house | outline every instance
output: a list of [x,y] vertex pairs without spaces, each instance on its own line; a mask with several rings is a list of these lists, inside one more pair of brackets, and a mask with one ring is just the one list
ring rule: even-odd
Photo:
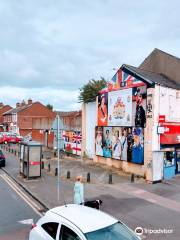
[[0,103],[0,132],[3,131],[7,130],[6,129],[6,126],[3,125],[3,114],[11,109],[12,109],[12,107],[8,105],[4,105],[3,103]]
[[4,125],[6,125],[8,131],[12,131],[19,134],[24,137],[29,136],[31,136],[33,140],[39,141],[40,142],[46,146],[52,146],[53,144],[54,133],[51,131],[52,127],[52,124],[55,118],[55,113],[39,102],[33,102],[30,98],[27,103],[23,100],[22,103],[18,103],[16,104],[16,108],[14,108],[8,111],[3,114],[4,121]]
[[[138,68],[124,63],[112,78],[107,87],[100,92],[95,103],[96,107],[93,112],[88,110],[89,106],[84,106],[82,116],[83,140],[88,138],[88,135],[94,130],[86,124],[88,118],[90,123],[95,115],[95,123],[91,126],[96,125],[94,131],[94,139],[90,138],[91,144],[91,152],[93,152],[93,161],[115,167],[127,172],[143,176],[148,182],[158,182],[164,179],[170,179],[176,174],[180,173],[180,108],[178,107],[180,104],[180,59],[158,49],[155,49],[142,63]],[[88,152],[88,147],[85,140],[83,147],[83,151]]]

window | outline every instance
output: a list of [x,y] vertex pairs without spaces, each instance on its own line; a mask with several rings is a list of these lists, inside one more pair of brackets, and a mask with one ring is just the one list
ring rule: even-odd
[[81,240],[76,233],[67,227],[63,225],[61,227],[60,237],[59,240]]
[[174,166],[174,152],[166,151],[168,152],[164,152],[164,167],[169,167]]
[[43,223],[42,228],[54,239],[56,239],[56,236],[58,227],[58,223],[54,222],[49,222],[44,224]]
[[112,225],[108,227],[107,227],[85,234],[87,239],[90,240],[103,240],[107,239],[114,240],[138,240],[139,238],[124,225],[120,223],[116,223]]

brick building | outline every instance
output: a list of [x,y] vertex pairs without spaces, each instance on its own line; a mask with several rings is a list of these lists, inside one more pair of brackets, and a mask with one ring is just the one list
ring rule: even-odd
[[55,117],[55,113],[39,102],[33,102],[30,98],[26,104],[24,100],[21,104],[19,103],[16,104],[16,108],[10,110],[3,114],[4,120],[4,126],[5,124],[8,131],[12,131],[19,134],[24,137],[29,135],[33,138],[32,139],[40,142],[46,146],[52,146],[54,136],[52,130],[51,132],[52,124],[53,122]]
[[4,131],[3,118],[3,114],[8,111],[12,109],[12,107],[8,105],[4,105],[3,103],[0,103],[0,131]]

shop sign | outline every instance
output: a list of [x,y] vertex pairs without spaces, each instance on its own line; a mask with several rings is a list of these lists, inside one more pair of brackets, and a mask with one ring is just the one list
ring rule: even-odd
[[157,129],[157,134],[163,134],[165,132],[165,128],[161,126],[158,126]]
[[159,121],[160,123],[164,123],[165,121],[165,115],[159,115]]
[[164,129],[164,134],[163,132],[160,136],[160,143],[163,144],[180,144],[180,125],[163,125]]

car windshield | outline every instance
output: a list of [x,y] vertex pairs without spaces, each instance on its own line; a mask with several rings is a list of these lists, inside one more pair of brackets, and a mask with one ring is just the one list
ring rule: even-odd
[[91,232],[85,234],[87,239],[88,240],[96,240],[94,239],[103,240],[107,239],[114,240],[139,240],[139,238],[123,224],[119,222],[108,227]]

